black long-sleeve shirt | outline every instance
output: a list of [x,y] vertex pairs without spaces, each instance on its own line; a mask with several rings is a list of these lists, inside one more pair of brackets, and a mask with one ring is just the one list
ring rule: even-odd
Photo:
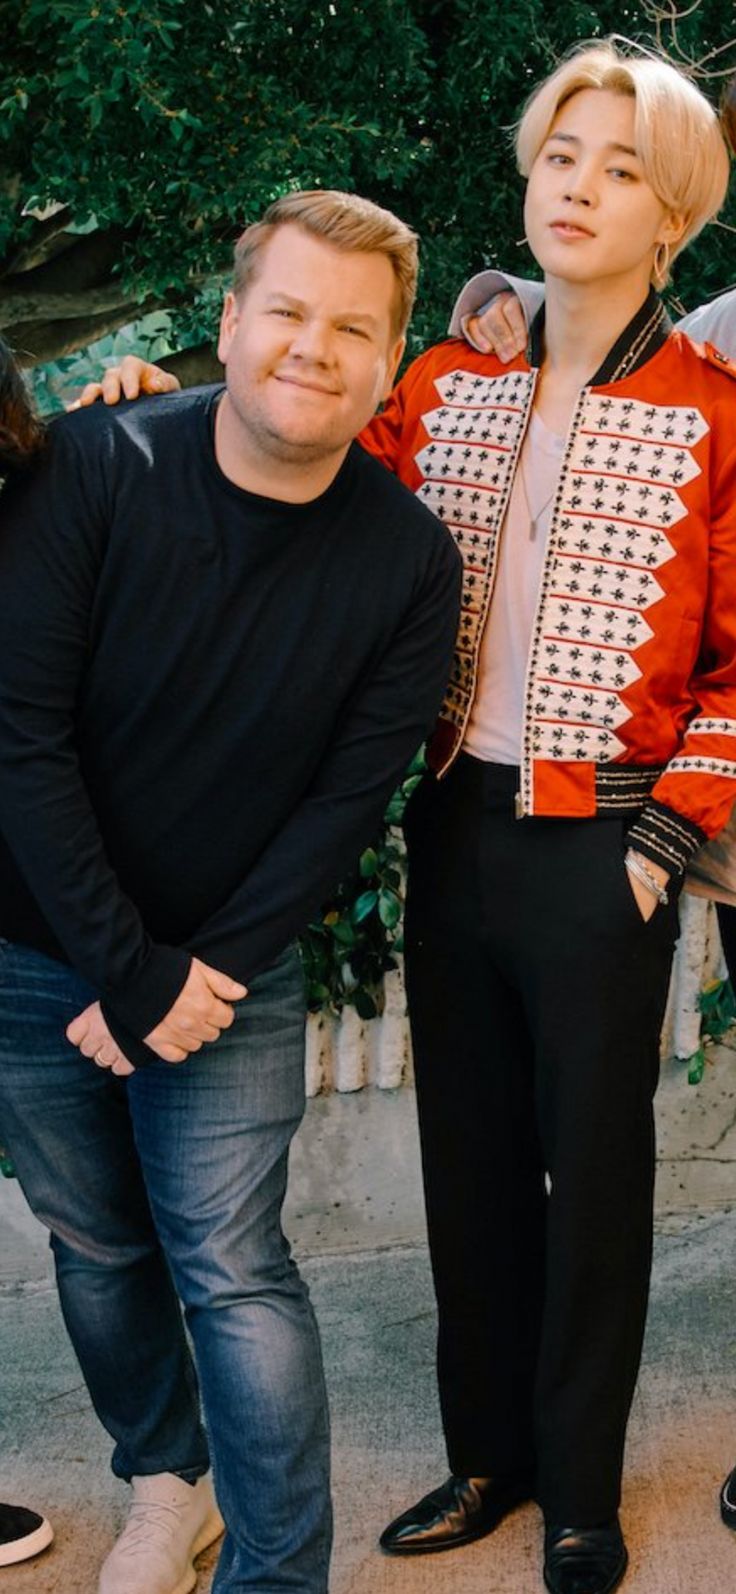
[[217,387],[109,410],[98,407],[53,424],[45,456],[32,478],[8,484],[0,502],[0,935],[67,961],[97,989],[113,1031],[123,1041],[145,1036],[171,1007],[187,976],[192,953],[247,984],[296,934],[372,834],[401,772],[432,725],[449,671],[459,603],[460,562],[448,533],[403,486],[354,444],[329,489],[309,503],[295,505],[250,494],[231,483],[217,466],[213,441]]

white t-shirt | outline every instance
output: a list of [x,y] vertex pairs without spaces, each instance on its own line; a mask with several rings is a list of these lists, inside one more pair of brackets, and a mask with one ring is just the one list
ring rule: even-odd
[[731,289],[708,303],[696,308],[677,323],[677,329],[685,332],[697,342],[708,341],[731,359],[736,359],[736,289]]
[[532,411],[501,533],[494,589],[481,645],[476,694],[464,738],[464,750],[483,761],[513,765],[520,764],[527,664],[552,513],[566,439],[550,431],[536,412]]

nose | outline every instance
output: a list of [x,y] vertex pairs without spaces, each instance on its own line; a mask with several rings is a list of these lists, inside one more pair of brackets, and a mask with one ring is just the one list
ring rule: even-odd
[[566,202],[577,204],[590,208],[595,204],[595,185],[592,178],[592,174],[587,172],[584,167],[578,166],[570,175],[563,197]]
[[324,366],[330,365],[332,357],[332,345],[331,330],[324,321],[317,318],[305,318],[295,328],[291,343],[291,354],[297,357]]
[[563,197],[566,202],[581,205],[590,208],[592,204],[592,200],[589,194],[583,191],[578,185],[567,190]]

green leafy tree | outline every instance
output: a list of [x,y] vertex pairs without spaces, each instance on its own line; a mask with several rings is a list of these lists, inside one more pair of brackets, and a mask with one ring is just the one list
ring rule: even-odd
[[[502,261],[526,270],[531,264],[521,236],[521,189],[510,152],[510,130],[529,88],[574,41],[618,30],[650,43],[658,30],[655,4],[569,1],[564,7],[539,0],[370,0],[104,0],[0,0],[0,325],[28,363],[57,359],[153,310],[171,310],[179,347],[212,337],[219,274],[226,270],[236,233],[279,193],[296,186],[336,186],[359,190],[394,208],[417,228],[425,265],[412,348],[442,334],[452,299],[468,269]],[[676,27],[659,25],[664,44],[712,72],[736,64],[736,52],[725,48],[734,29],[732,0],[699,0]],[[676,291],[688,306],[732,282],[732,238],[713,227],[678,266]],[[704,86],[717,96],[719,80]]]
[[274,197],[290,186],[410,186],[411,174],[426,154],[410,123],[429,98],[427,43],[408,2],[373,0],[370,7],[299,0],[123,0],[5,0],[0,9],[4,42],[0,71],[0,323],[28,363],[57,358],[154,308],[176,308],[183,338],[201,329],[200,290],[229,263],[233,239]]

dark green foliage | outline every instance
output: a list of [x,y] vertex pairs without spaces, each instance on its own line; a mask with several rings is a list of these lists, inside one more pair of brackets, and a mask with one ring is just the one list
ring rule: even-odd
[[419,754],[389,805],[382,828],[373,846],[364,851],[354,875],[344,883],[325,906],[320,920],[311,925],[301,941],[310,1009],[326,1007],[338,1012],[346,1003],[354,1005],[362,1018],[373,1018],[382,1008],[382,975],[395,966],[394,953],[401,951],[401,919],[403,896],[403,849],[398,830],[406,802],[422,777],[424,758]]
[[10,260],[34,241],[38,221],[21,213],[54,202],[68,208],[74,226],[92,226],[116,241],[117,269],[140,301],[181,305],[183,333],[198,285],[229,264],[234,237],[274,197],[289,187],[410,188],[413,172],[427,152],[406,122],[420,113],[429,96],[429,65],[425,39],[409,5],[399,0],[372,0],[371,7],[297,0],[123,0],[55,0],[5,0],[0,9],[4,44],[0,59],[0,250]]

